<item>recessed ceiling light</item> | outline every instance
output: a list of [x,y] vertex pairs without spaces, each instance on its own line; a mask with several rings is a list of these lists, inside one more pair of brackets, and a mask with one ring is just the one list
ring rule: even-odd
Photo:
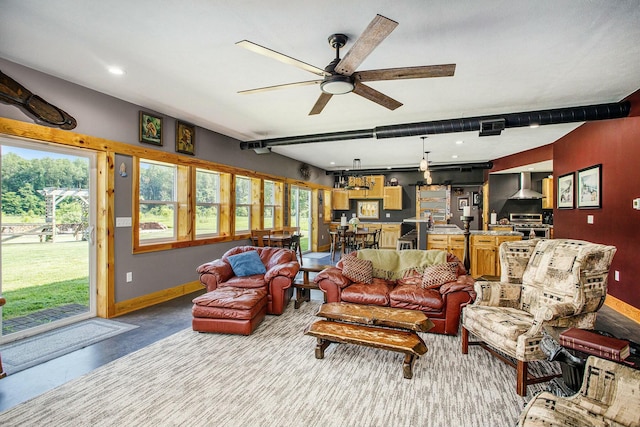
[[387,169],[390,170],[393,168],[391,166],[387,166]]
[[336,162],[332,161],[331,160],[330,165],[335,165],[335,163]]
[[111,66],[107,68],[109,72],[115,75],[121,75],[125,74],[125,72],[122,68],[115,66]]
[[458,155],[454,154],[455,155],[450,156],[455,159],[458,158]]
[[463,144],[463,141],[461,140],[459,140],[455,142],[457,143],[455,144],[459,145]]
[[531,128],[538,128],[539,126],[539,124],[537,123],[532,123],[528,126]]
[[528,170],[531,171],[535,170],[535,168],[533,167],[529,167]]

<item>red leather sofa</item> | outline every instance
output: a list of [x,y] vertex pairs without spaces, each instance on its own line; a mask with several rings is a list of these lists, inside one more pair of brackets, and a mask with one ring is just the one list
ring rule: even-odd
[[[423,311],[435,325],[429,332],[452,335],[457,335],[459,326],[462,307],[476,299],[473,289],[474,279],[466,273],[463,265],[455,255],[449,253],[441,254],[441,261],[446,258],[446,262],[457,263],[456,279],[445,283],[436,288],[426,289],[421,287],[420,282],[421,276],[406,277],[401,280],[389,280],[373,276],[372,283],[361,283],[354,281],[343,275],[344,262],[345,258],[341,259],[334,267],[327,268],[318,274],[314,280],[325,294],[327,302],[345,302],[369,305],[389,306]],[[397,252],[397,256],[402,257],[404,253],[415,252],[415,249],[405,251],[390,251]],[[352,252],[347,256],[357,256],[357,252]]]
[[[247,288],[264,288],[267,293],[266,314],[281,315],[291,298],[293,292],[292,283],[300,267],[295,253],[288,249],[269,247],[239,246],[229,250],[219,259],[200,265],[196,270],[200,275],[200,280],[209,292],[222,287]],[[241,277],[235,276],[231,265],[228,261],[228,257],[248,251],[257,251],[266,269],[266,274]]]

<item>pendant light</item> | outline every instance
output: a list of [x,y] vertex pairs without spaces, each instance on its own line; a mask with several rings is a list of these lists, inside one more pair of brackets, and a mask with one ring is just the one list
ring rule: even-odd
[[423,158],[425,165],[424,170],[422,167],[422,160],[421,162],[420,169],[425,172],[424,173],[424,178],[428,186],[432,184],[432,180],[431,173],[428,168],[428,151],[424,153],[427,155],[427,159]]
[[[353,174],[352,173],[350,181],[352,182],[347,182],[343,188],[349,190],[369,190],[372,185],[373,187],[373,181],[369,182],[369,181],[365,175],[364,177],[361,173],[357,172]],[[352,171],[359,171],[361,168],[361,159],[354,159]]]
[[425,160],[425,156],[426,152],[424,150],[424,140],[426,139],[426,135],[421,137],[422,141],[423,153],[423,157],[421,161],[420,160],[420,165],[419,167],[420,171],[426,171],[428,168],[428,162],[426,158]]

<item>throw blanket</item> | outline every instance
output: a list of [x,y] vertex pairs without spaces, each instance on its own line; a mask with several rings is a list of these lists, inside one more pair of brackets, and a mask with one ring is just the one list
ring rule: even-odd
[[436,250],[401,250],[403,251],[391,250],[363,249],[356,252],[358,258],[371,261],[373,265],[373,277],[389,280],[397,280],[403,278],[408,273],[414,271],[421,274],[425,268],[433,265],[446,263],[447,255],[446,251]]

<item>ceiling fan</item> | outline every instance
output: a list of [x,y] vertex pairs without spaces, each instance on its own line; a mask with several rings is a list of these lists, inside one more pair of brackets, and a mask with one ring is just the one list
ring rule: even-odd
[[323,69],[314,66],[246,40],[240,41],[237,45],[260,54],[300,68],[322,77],[322,79],[271,86],[241,91],[240,94],[249,94],[298,86],[319,84],[322,92],[308,115],[320,114],[333,95],[339,95],[352,92],[391,110],[401,107],[402,103],[364,84],[363,82],[389,80],[440,77],[454,76],[456,64],[450,64],[408,67],[360,71],[354,71],[378,45],[394,30],[398,23],[383,16],[377,14],[361,35],[341,60],[340,55],[340,49],[346,45],[348,38],[345,34],[333,34],[328,39],[329,43],[336,53],[336,58]]

